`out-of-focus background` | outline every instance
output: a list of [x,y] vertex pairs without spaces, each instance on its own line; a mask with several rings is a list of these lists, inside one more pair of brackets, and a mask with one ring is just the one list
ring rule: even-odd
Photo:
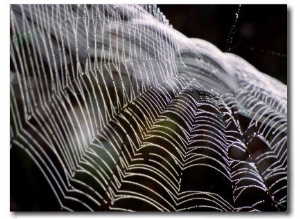
[[234,53],[242,57],[254,66],[259,70],[272,76],[287,84],[287,5],[158,5],[158,6],[173,26],[176,29],[188,37],[195,38],[200,38],[208,41],[217,46],[220,50]]

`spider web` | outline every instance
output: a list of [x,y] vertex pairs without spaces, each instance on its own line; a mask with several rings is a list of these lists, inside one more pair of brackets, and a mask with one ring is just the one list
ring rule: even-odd
[[[55,196],[48,202],[55,202],[56,210],[79,211],[184,211],[188,210],[205,211],[287,211],[287,87],[280,82],[260,72],[239,57],[229,53],[223,53],[208,42],[197,39],[189,39],[172,28],[164,16],[155,5],[11,5],[11,70],[10,74],[11,146],[11,164],[18,163],[29,172],[36,168],[39,175],[32,178],[42,178],[47,182],[41,192],[50,191]],[[10,192],[16,210],[22,209],[21,194]],[[11,174],[19,175],[21,171],[11,170]],[[17,181],[12,180],[11,185],[20,185]],[[27,178],[29,184],[35,180]]]

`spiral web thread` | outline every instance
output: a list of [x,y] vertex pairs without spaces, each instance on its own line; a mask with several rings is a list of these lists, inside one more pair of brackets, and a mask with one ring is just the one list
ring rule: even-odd
[[[286,86],[258,71],[239,57],[224,53],[205,41],[189,39],[174,30],[156,5],[11,5],[11,70],[10,74],[11,144],[11,153],[26,156],[37,167],[53,193],[61,210],[74,211],[106,211],[110,210],[133,211],[182,211],[186,210],[249,211],[287,211],[287,92]],[[16,158],[11,155],[11,163]],[[22,165],[27,165],[21,158]]]

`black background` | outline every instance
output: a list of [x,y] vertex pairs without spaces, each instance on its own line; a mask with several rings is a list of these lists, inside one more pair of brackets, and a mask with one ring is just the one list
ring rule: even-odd
[[[239,16],[236,23],[235,15],[238,11],[239,5],[157,5],[161,10],[173,27],[188,37],[204,39],[212,43],[223,51],[229,51],[242,57],[254,66],[259,70],[272,76],[287,84],[287,5],[241,5]],[[232,39],[230,43],[230,36]]]

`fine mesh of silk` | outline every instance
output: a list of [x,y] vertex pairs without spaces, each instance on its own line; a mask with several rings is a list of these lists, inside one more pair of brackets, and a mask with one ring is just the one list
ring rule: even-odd
[[11,210],[127,211],[287,211],[287,87],[280,82],[260,72],[238,56],[222,52],[210,43],[199,39],[189,39],[174,29],[156,5],[11,5],[11,41],[10,100]]

